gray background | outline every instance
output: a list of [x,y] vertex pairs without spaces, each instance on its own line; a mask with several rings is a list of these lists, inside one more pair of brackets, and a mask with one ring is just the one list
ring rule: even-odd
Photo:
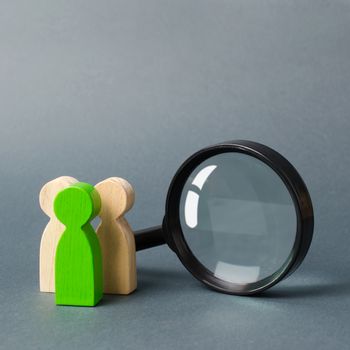
[[[201,0],[94,1],[0,0],[0,128],[1,192],[0,210],[1,230],[0,261],[0,348],[117,349],[348,349],[350,340],[349,208],[350,48],[350,1],[257,1]],[[247,138],[264,143],[278,150],[296,166],[308,185],[314,202],[316,219],[315,236],[310,252],[301,268],[292,276],[260,297],[248,298],[223,295],[208,290],[190,276],[166,246],[137,254],[139,286],[137,292],[128,297],[108,297],[96,308],[55,307],[54,296],[38,293],[38,251],[41,234],[48,220],[38,207],[38,192],[44,183],[60,175],[71,175],[93,184],[110,176],[123,176],[135,186],[137,201],[128,218],[134,229],[160,223],[169,182],[180,163],[200,147],[234,138]]]

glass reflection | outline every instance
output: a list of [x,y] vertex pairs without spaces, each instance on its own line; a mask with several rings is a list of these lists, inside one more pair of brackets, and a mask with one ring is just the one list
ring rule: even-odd
[[[199,196],[195,191],[188,191],[185,203],[185,220],[188,227],[193,228],[197,227],[198,219],[198,204]],[[199,190],[201,190],[205,182],[212,172],[216,169],[217,165],[209,165],[202,169],[196,176],[192,182],[192,184],[196,186]]]
[[198,260],[218,277],[226,281],[242,284],[255,282],[272,274],[282,266],[289,256],[294,243],[296,231],[296,215],[294,205],[287,189],[278,175],[269,167],[257,159],[241,153],[225,153],[214,156],[202,163],[191,175],[184,186],[180,203],[180,219],[184,235],[188,245]]

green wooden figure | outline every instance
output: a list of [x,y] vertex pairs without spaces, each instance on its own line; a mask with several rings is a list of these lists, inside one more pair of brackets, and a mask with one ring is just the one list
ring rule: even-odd
[[99,302],[102,297],[103,291],[103,275],[101,250],[98,238],[90,222],[100,211],[101,203],[99,195],[92,185],[81,182],[74,184],[58,193],[54,202],[54,210],[57,217],[66,227],[66,228],[58,243],[55,260],[56,305],[94,306]]

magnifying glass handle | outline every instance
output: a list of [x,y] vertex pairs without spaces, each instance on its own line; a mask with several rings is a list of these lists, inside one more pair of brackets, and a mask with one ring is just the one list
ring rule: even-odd
[[135,235],[136,251],[138,251],[154,247],[161,245],[166,244],[163,234],[162,227],[161,225],[137,231],[135,231]]

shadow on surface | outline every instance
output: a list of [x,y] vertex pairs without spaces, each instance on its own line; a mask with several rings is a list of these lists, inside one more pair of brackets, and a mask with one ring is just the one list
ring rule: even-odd
[[[350,295],[350,280],[332,280],[331,276],[329,276],[323,281],[294,285],[290,283],[283,285],[278,284],[270,289],[254,297],[260,298],[279,299],[284,298],[289,299],[325,296],[331,297],[335,296]],[[181,288],[181,290],[192,289],[196,286],[201,289],[207,290],[213,292],[213,291],[198,281],[186,271],[141,268],[138,270],[139,286],[139,293],[160,288],[165,290],[175,288]]]
[[176,287],[187,288],[185,287],[191,285],[195,280],[187,271],[175,270],[170,270],[143,268],[138,268],[138,284],[140,289],[145,290],[165,287],[165,289]]
[[176,289],[183,291],[193,288],[193,285],[201,286],[201,284],[195,280],[192,276],[185,271],[166,270],[146,268],[138,268],[137,274],[138,282],[137,289],[129,295],[119,295],[105,294],[99,305],[103,306],[106,305],[130,302],[136,298],[143,297],[154,294],[155,291],[163,290],[163,292],[172,291]]
[[[148,296],[156,291],[162,290],[162,292],[174,291],[176,289],[182,292],[191,290],[197,293],[200,289],[209,292],[218,293],[202,284],[189,274],[187,271],[149,268],[138,268],[138,285],[137,290],[128,296],[118,295],[105,295],[100,305],[105,305],[128,302],[132,299],[141,297]],[[312,284],[302,284],[294,285],[290,284],[282,285],[277,285],[262,293],[254,296],[256,298],[276,300],[281,299],[292,299],[314,297],[330,297],[346,295],[350,295],[350,280],[339,281],[329,278],[328,281],[313,282]]]
[[292,299],[297,298],[316,297],[320,296],[324,297],[329,296],[329,297],[333,296],[350,295],[350,281],[329,281],[327,282],[308,285],[295,285],[297,286],[290,285],[278,287],[274,287],[257,296],[260,298],[266,298],[277,299],[281,298]]

